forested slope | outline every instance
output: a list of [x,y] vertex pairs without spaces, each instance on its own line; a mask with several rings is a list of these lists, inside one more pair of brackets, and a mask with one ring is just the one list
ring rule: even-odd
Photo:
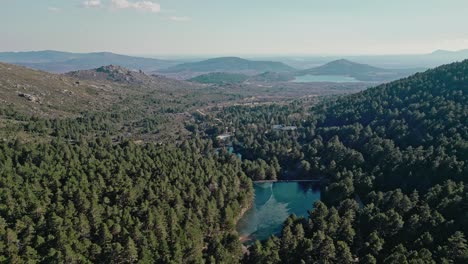
[[196,142],[184,144],[180,147],[147,145],[139,146],[126,142],[116,145],[102,137],[90,142],[83,141],[73,146],[57,138],[50,144],[24,145],[18,142],[0,143],[0,246],[0,261],[7,263],[20,263],[24,261],[48,263],[132,263],[140,260],[146,263],[198,263],[211,257],[228,262],[237,262],[241,255],[241,250],[237,235],[231,234],[235,220],[242,207],[248,206],[252,192],[251,183],[241,170],[239,162],[221,163],[216,159],[207,157],[199,153]]
[[[280,238],[273,238],[261,244],[257,242],[246,261],[250,263],[316,263],[350,263],[357,260],[361,263],[464,263],[468,260],[468,246],[465,238],[468,233],[468,193],[466,183],[468,179],[468,61],[444,66],[394,82],[376,87],[358,94],[344,97],[307,109],[299,102],[286,107],[266,106],[252,108],[236,107],[223,110],[218,117],[233,123],[237,130],[234,143],[249,161],[244,161],[252,177],[257,179],[274,178],[268,172],[272,165],[279,161],[280,171],[279,177],[291,177],[291,171],[295,171],[294,177],[307,178],[323,177],[328,183],[322,191],[322,202],[316,204],[308,219],[297,219],[293,217],[287,221]],[[277,124],[298,126],[297,131],[279,131],[272,128]]]
[[332,103],[323,111],[318,111],[317,131],[325,141],[337,136],[341,143],[362,153],[366,158],[364,166],[367,171],[372,171],[380,188],[386,189],[403,188],[409,190],[413,188],[423,189],[448,179],[467,181],[468,173],[468,96],[468,61],[445,66],[395,82],[372,89],[365,92],[340,99],[337,103]]
[[[27,83],[38,93],[50,92],[50,100],[60,100],[54,92],[61,89],[62,83],[71,80],[81,82],[73,87],[79,92],[89,82],[5,64],[0,82],[0,99],[5,98],[10,104],[0,104],[0,263],[143,263],[190,263],[217,262],[236,263],[242,258],[241,246],[234,225],[242,210],[249,206],[253,193],[251,182],[242,170],[241,161],[228,155],[215,155],[211,142],[195,137],[181,135],[180,129],[185,119],[175,114],[206,103],[209,98],[226,98],[211,90],[196,91],[164,78],[154,78],[154,82],[141,86],[131,82],[119,83],[107,81],[93,87],[100,92],[92,98],[93,102],[101,101],[100,108],[83,106],[76,97],[75,104],[67,101],[67,106],[41,104],[18,97],[13,86],[1,84],[3,80]],[[63,116],[24,111],[37,105],[55,113],[69,106],[74,110],[70,115]],[[167,129],[172,140],[153,140],[165,134],[161,129]],[[113,100],[106,100],[107,91],[100,91],[112,85]]]

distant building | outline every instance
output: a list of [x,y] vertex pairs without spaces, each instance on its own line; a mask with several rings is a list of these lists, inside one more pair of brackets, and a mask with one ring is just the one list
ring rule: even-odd
[[273,125],[272,129],[275,130],[289,131],[293,131],[298,129],[297,128],[296,126],[291,126],[277,125]]
[[283,127],[283,125],[273,125],[272,129],[275,130],[281,130]]
[[286,131],[293,131],[297,130],[297,127],[295,126],[284,126],[286,127],[282,127],[281,130]]
[[231,136],[232,138],[232,135],[228,133],[223,133],[225,134],[218,135],[217,138],[219,140],[225,140],[230,138]]

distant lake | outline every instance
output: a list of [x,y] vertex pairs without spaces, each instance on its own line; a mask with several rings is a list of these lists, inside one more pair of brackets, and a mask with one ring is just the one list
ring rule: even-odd
[[353,77],[336,75],[304,75],[302,76],[298,76],[292,81],[297,83],[318,82],[334,82],[338,83],[357,82],[361,82]]
[[320,199],[320,192],[317,184],[305,182],[279,182],[275,183],[258,183],[254,184],[255,196],[253,207],[245,213],[243,217],[239,220],[237,227],[240,236],[252,240],[258,239],[263,240],[267,239],[270,235],[277,234],[281,232],[282,225],[289,215],[294,214],[307,217],[308,211],[312,209],[314,202]]

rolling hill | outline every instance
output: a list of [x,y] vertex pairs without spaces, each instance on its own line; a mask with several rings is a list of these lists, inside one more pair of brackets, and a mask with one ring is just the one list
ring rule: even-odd
[[271,61],[256,61],[248,60],[236,57],[220,57],[197,62],[186,63],[174,66],[160,71],[162,73],[179,73],[183,72],[204,73],[217,72],[240,73],[253,75],[269,71],[274,72],[290,72],[295,70],[294,68],[283,63]]
[[375,82],[388,81],[395,80],[401,78],[406,77],[418,71],[418,69],[385,69],[372,66],[365,64],[356,63],[345,59],[342,59],[333,61],[321,66],[300,71],[297,72],[296,75],[334,75],[347,76],[352,77],[360,81],[371,81]]
[[333,61],[321,66],[307,70],[311,74],[333,75],[358,74],[368,73],[375,72],[386,72],[386,70],[368,65],[364,64],[355,63],[351,61],[343,59]]
[[112,65],[108,65],[97,68],[88,70],[73,71],[63,74],[65,76],[75,78],[79,80],[84,80],[121,86],[135,90],[142,89],[143,93],[149,90],[159,90],[177,95],[180,91],[189,92],[193,89],[197,89],[201,87],[199,84],[190,82],[172,79],[159,75],[149,75],[142,71],[134,71],[120,66]]
[[219,72],[215,72],[213,73],[209,73],[198,76],[191,79],[188,81],[206,84],[236,84],[241,83],[249,79],[249,76],[245,75],[246,74],[232,73]]
[[0,53],[0,61],[24,66],[45,71],[57,73],[62,73],[72,71],[90,69],[99,67],[103,65],[117,65],[131,69],[149,72],[175,65],[179,62],[172,61],[121,55],[108,52],[82,53],[76,53],[53,51],[34,51],[32,52],[6,52]]
[[77,71],[65,74],[54,74],[11,64],[0,63],[0,140],[10,138],[21,138],[27,140],[35,140],[36,135],[29,129],[24,130],[25,121],[30,121],[41,127],[60,124],[64,126],[77,123],[83,123],[87,124],[86,132],[78,132],[91,136],[98,131],[113,131],[114,136],[137,137],[141,140],[173,140],[177,137],[185,137],[188,132],[184,128],[184,123],[190,116],[190,112],[205,106],[210,103],[225,102],[243,97],[223,92],[217,91],[215,87],[207,87],[200,84],[170,79],[163,76],[148,75],[142,72],[136,72],[117,66],[104,66],[91,70]]
[[104,111],[123,102],[122,109],[129,108],[135,110],[146,105],[146,101],[161,102],[161,105],[152,105],[147,109],[176,106],[187,102],[187,100],[179,99],[176,104],[171,103],[172,99],[190,94],[194,97],[194,91],[202,87],[194,83],[175,80],[160,76],[148,75],[140,71],[135,72],[119,66],[109,65],[90,70],[76,71],[63,74],[54,74],[11,64],[0,63],[0,105],[5,106],[10,106],[21,112],[37,116],[59,117],[79,115],[82,111],[91,111],[95,112]]
[[78,113],[85,109],[103,109],[109,106],[118,96],[116,92],[112,87],[104,85],[100,83],[89,81],[83,81],[65,76],[53,74],[10,64],[0,63],[0,103],[4,106],[11,106],[23,112],[34,115],[47,116],[64,116]]
[[72,77],[80,79],[90,80],[97,81],[108,81],[120,83],[137,84],[151,83],[155,80],[152,76],[148,75],[141,71],[132,71],[127,69],[123,67],[112,65],[104,66],[95,69],[75,71],[65,73],[66,76]]

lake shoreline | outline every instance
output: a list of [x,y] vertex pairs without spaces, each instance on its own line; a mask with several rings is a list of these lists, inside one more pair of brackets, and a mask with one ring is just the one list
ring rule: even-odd
[[290,82],[297,83],[338,83],[342,84],[351,83],[357,83],[364,82],[366,81],[359,80],[351,76],[341,75],[331,75],[309,74],[304,74],[306,75],[297,76]]
[[236,226],[240,220],[245,214],[245,213],[253,207],[254,202],[254,198],[253,197],[249,204],[250,205],[242,208],[240,213],[236,218],[234,222]]
[[250,207],[246,206],[242,212],[242,217],[236,223],[236,228],[239,236],[239,240],[243,245],[248,247],[256,240],[265,240],[271,235],[275,235],[279,234],[281,227],[286,219],[292,214],[294,214],[299,217],[304,216],[305,218],[315,202],[320,199],[320,189],[317,187],[321,181],[317,179],[312,180],[268,180],[254,182],[255,193],[254,198]]
[[[243,255],[247,255],[250,254],[249,248],[250,247],[245,244],[251,240],[251,236],[239,235],[239,240],[242,246],[242,249]],[[236,228],[237,226],[237,225],[240,220],[244,216],[246,212],[252,208],[254,204],[254,198],[252,198],[249,206],[242,208],[241,212],[235,222]]]
[[[234,221],[236,228],[238,224],[238,223],[242,218],[248,210],[249,210],[254,206],[255,198],[255,191],[253,191],[253,194],[247,206],[242,207],[241,211],[237,217],[236,217]],[[241,240],[242,237],[246,237],[244,236],[239,236],[239,240]]]

